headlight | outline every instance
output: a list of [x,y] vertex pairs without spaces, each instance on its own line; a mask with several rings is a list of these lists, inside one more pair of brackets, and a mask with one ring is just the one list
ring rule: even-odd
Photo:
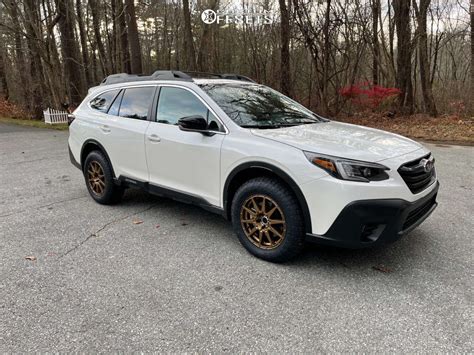
[[339,179],[364,182],[377,181],[385,180],[389,178],[388,174],[384,171],[391,169],[385,166],[380,164],[360,161],[347,159],[315,153],[305,151],[304,153],[310,162],[324,170],[334,177]]

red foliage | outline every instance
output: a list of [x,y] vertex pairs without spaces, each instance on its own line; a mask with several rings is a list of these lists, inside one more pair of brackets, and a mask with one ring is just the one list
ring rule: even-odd
[[401,90],[395,88],[379,86],[368,82],[364,82],[344,87],[339,90],[339,94],[344,97],[348,99],[352,102],[362,107],[372,108],[374,109],[379,107],[381,103],[385,101],[386,99],[393,98],[401,94]]

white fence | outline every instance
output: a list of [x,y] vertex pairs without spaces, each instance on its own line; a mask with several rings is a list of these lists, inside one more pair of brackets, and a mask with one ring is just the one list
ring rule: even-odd
[[68,123],[68,113],[69,112],[56,110],[49,108],[43,111],[44,115],[44,119],[45,123],[49,124]]

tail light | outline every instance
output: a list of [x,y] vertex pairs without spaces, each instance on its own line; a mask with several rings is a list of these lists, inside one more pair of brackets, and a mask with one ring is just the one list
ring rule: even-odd
[[68,114],[68,125],[69,127],[74,120],[75,118],[75,115],[73,114]]

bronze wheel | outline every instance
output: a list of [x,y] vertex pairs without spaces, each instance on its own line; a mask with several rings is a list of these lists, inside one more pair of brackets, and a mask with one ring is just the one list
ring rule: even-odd
[[104,171],[102,167],[99,162],[95,161],[91,161],[88,166],[87,175],[88,183],[90,188],[93,193],[99,196],[103,195],[105,190],[105,176]]
[[275,249],[284,241],[286,234],[286,222],[284,214],[281,208],[274,200],[267,196],[263,195],[253,195],[246,199],[241,208],[240,215],[240,220],[242,228],[248,240],[257,247],[263,249]]

